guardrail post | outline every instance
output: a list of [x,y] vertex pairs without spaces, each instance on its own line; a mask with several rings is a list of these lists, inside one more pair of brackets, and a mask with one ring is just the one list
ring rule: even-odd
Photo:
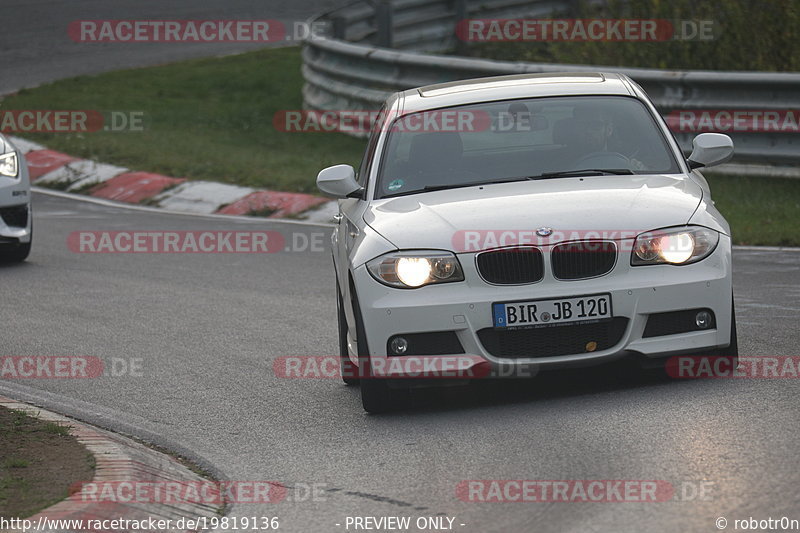
[[391,0],[376,0],[375,5],[376,39],[375,44],[381,47],[391,48],[393,44],[393,12]]
[[467,55],[467,42],[461,39],[458,34],[459,23],[460,23],[468,18],[468,0],[454,0],[455,24],[454,23],[455,44],[455,48],[458,55]]
[[346,40],[347,20],[342,16],[331,16],[332,32],[332,38],[339,40]]

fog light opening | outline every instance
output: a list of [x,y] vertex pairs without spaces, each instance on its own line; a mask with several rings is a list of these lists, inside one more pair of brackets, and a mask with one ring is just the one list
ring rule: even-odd
[[710,313],[706,311],[701,311],[696,314],[695,320],[696,326],[700,329],[706,329],[710,327],[712,319]]
[[394,355],[403,355],[407,352],[408,348],[408,341],[403,337],[395,337],[390,343],[390,349]]

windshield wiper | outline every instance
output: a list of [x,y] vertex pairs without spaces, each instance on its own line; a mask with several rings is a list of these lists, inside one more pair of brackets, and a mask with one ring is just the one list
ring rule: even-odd
[[[424,186],[421,191],[427,192],[457,188],[524,181],[542,179],[562,177],[596,176],[605,175],[629,175],[634,174],[632,170],[628,169],[582,169],[576,170],[544,173],[540,175],[505,178],[492,180],[451,184],[436,184]],[[386,195],[385,197],[399,196],[407,194],[412,194],[420,191],[418,188],[417,190],[404,192],[391,195]]]
[[629,169],[580,169],[578,170],[574,170],[543,173],[537,176],[533,176],[527,179],[542,179],[562,177],[600,176],[603,175],[631,175],[635,173]]
[[456,188],[476,186],[492,184],[509,183],[509,182],[524,181],[533,178],[527,177],[514,177],[512,178],[508,178],[474,182],[468,182],[456,184],[449,184],[427,185],[421,190],[425,191],[432,191]]

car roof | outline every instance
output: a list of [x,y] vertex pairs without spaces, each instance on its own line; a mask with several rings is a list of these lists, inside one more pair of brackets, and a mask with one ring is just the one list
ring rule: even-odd
[[455,81],[425,86],[396,93],[394,98],[390,98],[390,108],[394,100],[400,100],[400,114],[404,114],[432,109],[483,102],[538,97],[584,95],[610,95],[637,96],[629,77],[616,73],[593,72],[562,72],[499,76]]

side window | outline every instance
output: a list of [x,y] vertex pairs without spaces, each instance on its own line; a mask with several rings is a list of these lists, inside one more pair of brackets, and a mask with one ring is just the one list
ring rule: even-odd
[[367,184],[367,178],[370,172],[372,166],[372,162],[383,125],[386,118],[386,107],[384,105],[377,114],[375,121],[372,127],[370,135],[364,155],[358,169],[357,177],[357,181],[362,187],[366,188]]

